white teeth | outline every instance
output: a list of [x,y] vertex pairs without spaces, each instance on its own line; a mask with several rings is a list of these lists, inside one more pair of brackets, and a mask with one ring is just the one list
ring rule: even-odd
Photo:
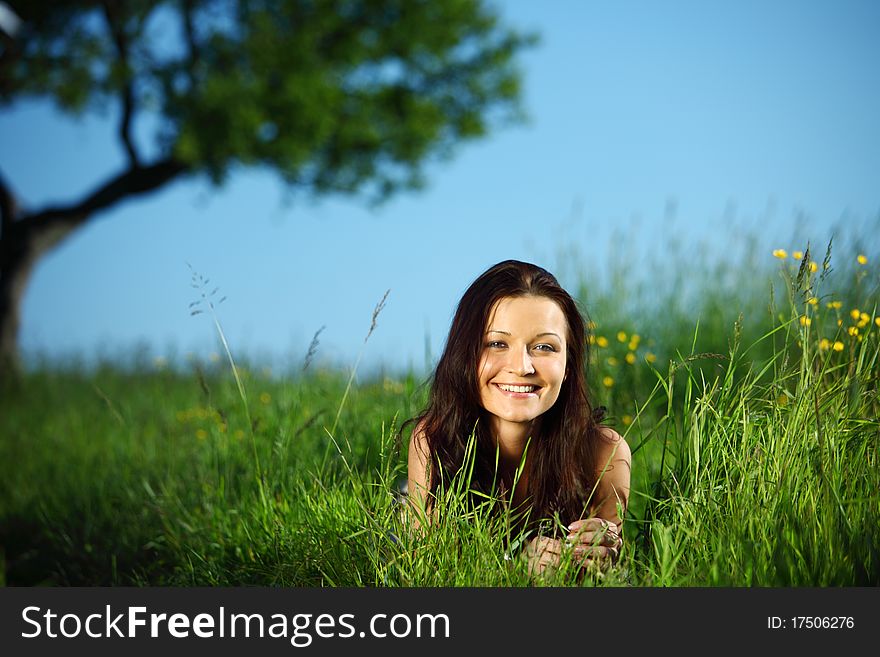
[[536,388],[536,386],[520,386],[510,385],[498,384],[501,389],[505,391],[511,392],[522,393],[528,393],[533,392]]

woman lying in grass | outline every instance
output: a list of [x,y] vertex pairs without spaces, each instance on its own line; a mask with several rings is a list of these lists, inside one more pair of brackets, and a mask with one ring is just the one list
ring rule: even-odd
[[[584,321],[574,300],[548,271],[531,264],[510,260],[491,267],[468,288],[458,305],[444,350],[435,371],[426,410],[414,420],[408,460],[408,492],[415,516],[441,523],[435,503],[456,477],[462,477],[473,466],[468,487],[476,499],[495,498],[502,511],[511,513],[516,525],[528,533],[524,554],[533,573],[542,573],[570,556],[583,566],[612,564],[622,545],[621,532],[630,486],[630,451],[626,442],[612,429],[601,426],[602,411],[592,411],[584,375],[588,355]],[[473,464],[468,463],[468,440],[474,439]]]

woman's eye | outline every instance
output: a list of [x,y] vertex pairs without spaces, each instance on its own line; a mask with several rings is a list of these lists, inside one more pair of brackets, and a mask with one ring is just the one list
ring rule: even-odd
[[556,350],[552,345],[546,344],[540,344],[535,347],[536,350],[545,351],[555,352]]
[[498,341],[491,341],[493,342],[489,342],[487,346],[490,348],[502,348],[506,346],[504,342]]

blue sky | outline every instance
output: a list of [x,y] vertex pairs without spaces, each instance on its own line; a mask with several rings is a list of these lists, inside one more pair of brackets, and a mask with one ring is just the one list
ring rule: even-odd
[[[614,252],[648,249],[666,232],[695,245],[700,239],[722,254],[731,230],[760,232],[768,252],[802,231],[825,240],[836,223],[877,217],[880,206],[880,3],[869,1],[604,2],[572,0],[540,3],[524,1],[497,3],[505,23],[540,34],[540,44],[521,55],[528,123],[497,131],[488,139],[461,146],[452,160],[429,165],[427,190],[398,196],[376,210],[352,200],[290,198],[271,173],[240,171],[221,190],[199,180],[177,183],[152,196],[120,205],[71,237],[37,265],[24,303],[21,342],[27,354],[69,355],[126,354],[142,343],[150,357],[216,352],[216,334],[205,315],[190,317],[190,263],[227,297],[218,313],[234,352],[263,360],[279,370],[302,361],[314,333],[323,325],[317,360],[344,366],[354,362],[363,345],[373,308],[388,288],[392,291],[364,354],[365,366],[424,367],[427,347],[437,357],[457,300],[472,279],[493,263],[508,258],[528,259],[554,270],[559,249],[574,245],[584,257],[584,266],[600,272]],[[29,207],[78,198],[123,163],[112,114],[72,121],[41,103],[23,103],[0,112],[0,169]]]

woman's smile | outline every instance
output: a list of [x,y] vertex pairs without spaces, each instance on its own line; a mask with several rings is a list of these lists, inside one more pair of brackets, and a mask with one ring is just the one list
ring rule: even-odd
[[489,414],[492,425],[498,431],[504,426],[512,430],[514,423],[521,427],[518,431],[551,408],[556,402],[565,376],[567,323],[563,311],[556,302],[546,297],[523,296],[501,298],[491,311],[478,371],[481,405]]

